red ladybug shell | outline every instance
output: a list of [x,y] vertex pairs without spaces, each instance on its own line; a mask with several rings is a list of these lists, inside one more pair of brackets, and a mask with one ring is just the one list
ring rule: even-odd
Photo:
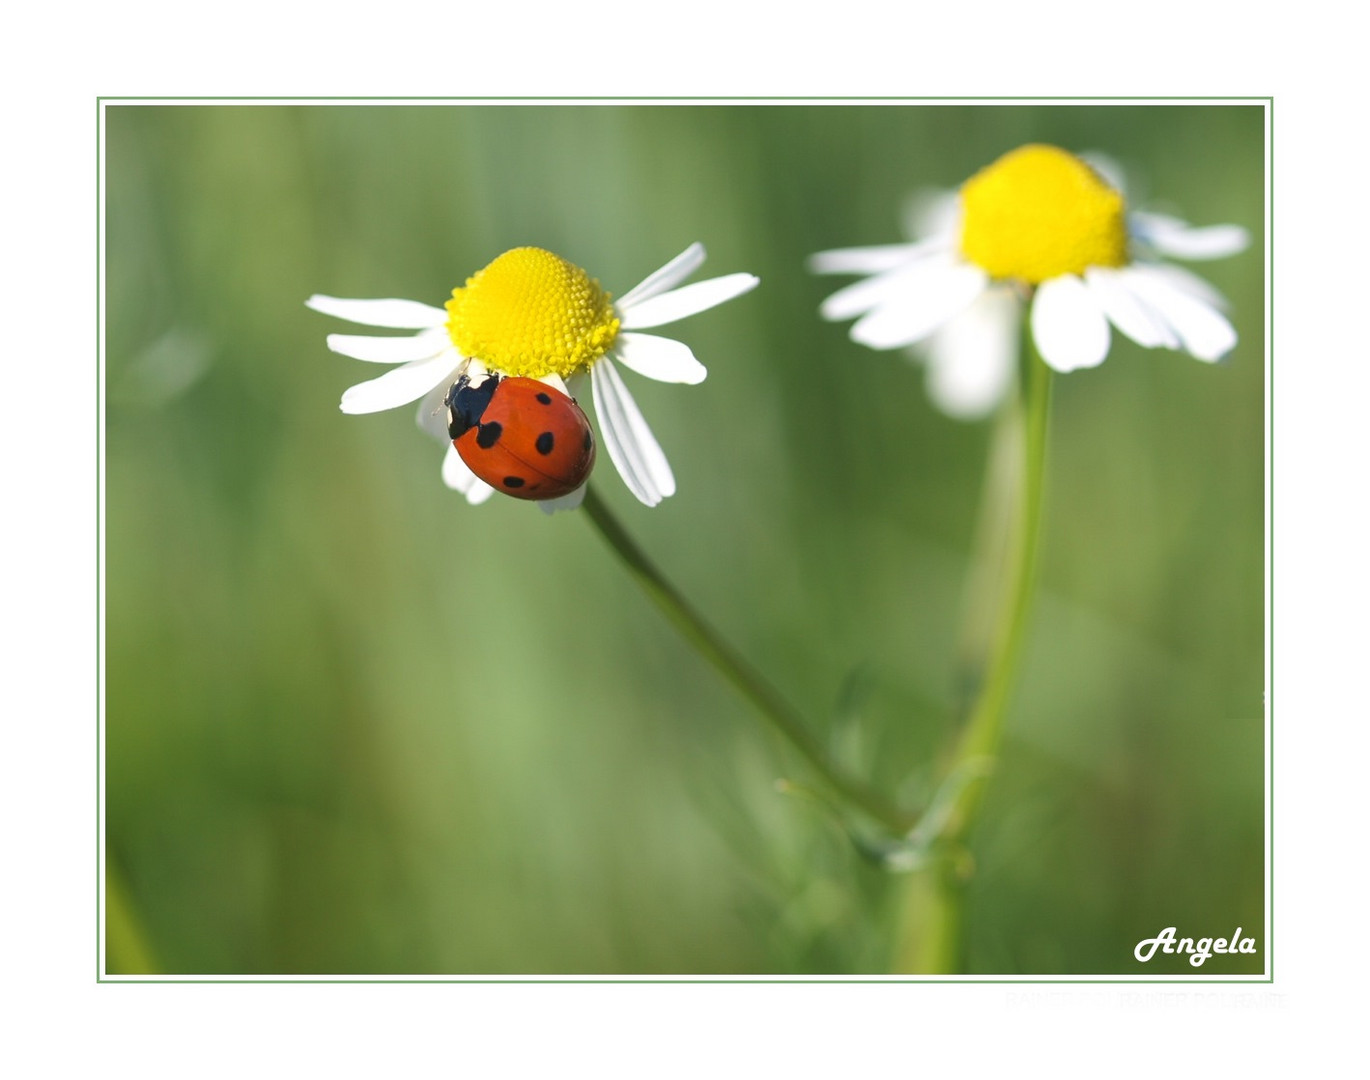
[[475,385],[463,374],[447,393],[449,432],[462,459],[477,477],[504,493],[523,500],[546,500],[563,496],[580,487],[589,476],[595,460],[595,443],[588,419],[573,399],[538,380],[491,375]]

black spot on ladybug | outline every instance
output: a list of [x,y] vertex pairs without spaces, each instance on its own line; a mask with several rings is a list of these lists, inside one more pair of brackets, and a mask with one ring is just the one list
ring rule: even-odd
[[517,489],[523,486],[525,482],[523,478],[516,476],[506,476],[502,481],[505,487]]
[[551,404],[552,399],[546,392],[538,392],[535,398],[542,404],[547,405]]
[[494,446],[501,436],[503,430],[500,422],[492,421],[491,422],[479,425],[476,437],[477,444],[483,449],[489,449]]
[[583,443],[583,449],[587,452],[591,449],[593,440],[592,437],[591,432],[587,429],[584,436]]
[[544,456],[550,454],[554,446],[554,433],[550,431],[544,431],[536,438],[535,447],[538,453]]

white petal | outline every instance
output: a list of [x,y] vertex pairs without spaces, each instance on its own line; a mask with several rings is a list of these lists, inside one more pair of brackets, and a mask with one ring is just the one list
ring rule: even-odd
[[706,253],[702,243],[695,242],[679,255],[635,286],[617,302],[621,310],[671,289],[685,280],[705,261]]
[[1093,297],[1109,320],[1125,335],[1140,345],[1150,348],[1159,347],[1178,348],[1179,340],[1163,317],[1120,281],[1120,272],[1112,269],[1092,267],[1086,270],[1085,279]]
[[1132,265],[1145,267],[1149,273],[1159,276],[1176,289],[1219,310],[1226,309],[1226,300],[1218,290],[1203,278],[1186,268],[1173,264],[1157,262],[1139,263]]
[[759,277],[746,273],[737,273],[694,283],[647,299],[618,304],[623,329],[647,328],[668,324],[719,305],[749,291],[759,283]]
[[446,486],[463,494],[471,505],[478,505],[488,499],[493,493],[494,489],[476,476],[461,458],[455,447],[449,443],[442,465],[441,474],[443,482]]
[[1229,256],[1244,250],[1251,240],[1247,230],[1237,225],[1227,224],[1204,227],[1195,227],[1176,217],[1148,212],[1135,212],[1129,216],[1129,226],[1137,237],[1163,254],[1190,260],[1207,260]]
[[867,313],[886,303],[897,303],[923,287],[927,275],[943,272],[959,263],[944,250],[925,247],[920,254],[892,269],[846,286],[826,298],[820,306],[820,316],[830,321],[836,321]]
[[578,508],[584,499],[588,486],[588,482],[568,494],[552,499],[539,501],[538,505],[546,513],[550,514],[560,511]]
[[605,355],[591,369],[592,396],[604,443],[616,468],[634,496],[648,506],[653,506],[675,492],[675,481],[666,458],[621,379],[610,357]]
[[1032,306],[1031,319],[1033,337],[1044,361],[1056,371],[1065,372],[1100,365],[1107,355],[1110,339],[1108,321],[1083,281],[1074,275],[1068,274],[1046,281],[1039,286]]
[[392,337],[383,337],[364,335],[329,334],[325,340],[329,349],[340,354],[363,361],[392,364],[403,363],[435,356],[446,349],[452,349],[451,341],[444,330],[430,330],[416,335]]
[[820,304],[819,315],[827,321],[838,321],[864,314],[884,303],[896,302],[907,291],[905,283],[910,269],[908,265],[902,264],[893,270],[883,272],[848,285],[831,294]]
[[451,384],[446,380],[435,385],[432,390],[421,399],[416,414],[416,422],[423,431],[444,443],[451,443],[445,399]]
[[673,383],[696,384],[703,382],[708,372],[686,345],[678,341],[658,336],[639,333],[620,333],[614,347],[614,356],[626,366],[640,374],[657,381]]
[[966,263],[948,263],[941,260],[927,260],[917,265],[921,273],[903,278],[901,296],[891,298],[854,324],[850,333],[852,340],[876,349],[900,347],[922,339],[969,306],[983,291],[989,281],[983,269]]
[[819,252],[808,257],[806,264],[810,271],[817,274],[835,274],[842,273],[877,274],[893,269],[925,253],[927,243],[904,243],[896,244],[838,249]]
[[446,486],[464,494],[479,480],[465,463],[454,446],[449,443],[442,463],[441,472],[442,480]]
[[415,301],[399,299],[344,299],[315,294],[306,301],[306,306],[319,312],[350,321],[372,326],[405,329],[426,329],[446,325],[447,311]]
[[380,377],[354,386],[344,392],[340,406],[343,412],[351,414],[371,413],[407,404],[420,398],[445,381],[450,383],[455,377],[455,369],[452,363],[453,356],[445,352],[433,358],[409,363],[393,369]]
[[923,347],[927,355],[927,390],[934,403],[945,413],[957,419],[974,420],[988,415],[1001,403],[1011,386],[1018,359],[1020,303],[1008,288],[991,288],[985,290],[966,310],[953,318],[926,340]]
[[1215,306],[1176,285],[1172,278],[1160,268],[1138,264],[1128,268],[1120,275],[1120,280],[1127,288],[1161,315],[1178,336],[1185,350],[1201,360],[1212,361],[1219,359],[1231,350],[1237,342],[1237,335],[1233,327]]

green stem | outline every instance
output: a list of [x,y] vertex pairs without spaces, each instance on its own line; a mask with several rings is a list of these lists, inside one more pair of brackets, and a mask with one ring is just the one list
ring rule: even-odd
[[968,715],[984,683],[995,642],[1011,565],[1016,524],[1020,517],[1023,492],[1024,412],[1017,400],[1011,406],[999,409],[994,422],[985,465],[985,473],[963,603],[962,621],[956,647],[955,672],[956,710],[963,718]]
[[908,831],[916,817],[904,812],[881,795],[837,766],[799,713],[773,687],[713,630],[659,571],[591,487],[587,492],[582,507],[605,541],[615,551],[642,588],[691,643],[761,714],[800,754],[830,789],[847,801],[895,832]]
[[[1024,446],[1022,479],[1023,489],[1019,520],[1015,529],[1014,560],[1007,579],[999,626],[984,681],[959,744],[952,767],[976,758],[992,758],[997,755],[1006,707],[1021,654],[1035,583],[1043,494],[1051,377],[1051,371],[1037,355],[1028,334],[1023,376]],[[983,791],[983,782],[968,784],[959,801],[952,826],[957,836],[964,834]]]
[[925,973],[950,973],[960,969],[963,892],[970,861],[963,844],[983,801],[988,769],[999,755],[1008,703],[1021,656],[1034,591],[1042,512],[1051,382],[1051,371],[1036,352],[1029,329],[1025,326],[1022,370],[1019,382],[1022,447],[1016,517],[1007,549],[1011,559],[1004,575],[1000,606],[982,680],[946,775],[964,772],[974,777],[961,788],[952,802],[946,826],[939,836],[940,856],[912,878],[902,904],[900,940],[895,944],[898,970]]

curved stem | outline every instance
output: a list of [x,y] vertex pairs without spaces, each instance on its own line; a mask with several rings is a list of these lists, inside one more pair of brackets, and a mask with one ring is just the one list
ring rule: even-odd
[[914,822],[915,816],[904,812],[861,781],[847,774],[833,761],[800,714],[771,685],[713,630],[659,571],[591,487],[587,492],[581,508],[643,589],[692,644],[761,714],[783,738],[793,746],[829,788],[853,805],[895,832],[905,832]]
[[946,775],[965,770],[974,777],[956,794],[939,840],[943,854],[911,881],[901,914],[901,939],[895,947],[898,970],[925,973],[952,973],[960,967],[963,887],[969,860],[962,846],[982,803],[988,770],[999,754],[1007,708],[1022,651],[1035,585],[1042,508],[1052,372],[1038,356],[1029,328],[1025,325],[1019,404],[1022,447],[1017,513],[1007,547],[1011,559],[1006,569],[995,631],[991,639],[984,673]]

